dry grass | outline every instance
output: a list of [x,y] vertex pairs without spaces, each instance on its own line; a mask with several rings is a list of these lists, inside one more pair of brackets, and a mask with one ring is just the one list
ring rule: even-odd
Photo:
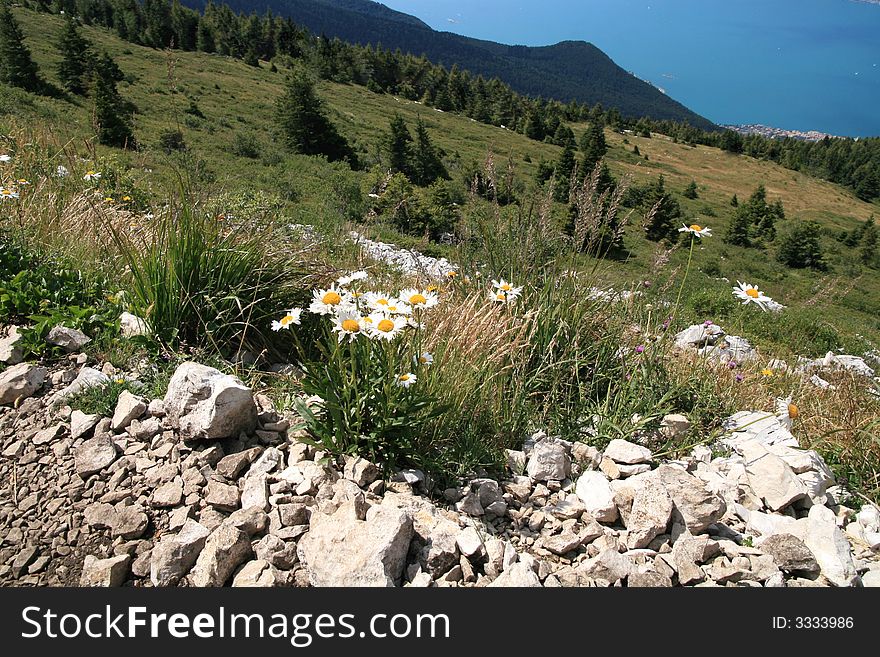
[[[880,500],[880,398],[871,393],[871,382],[863,377],[844,372],[820,374],[834,386],[824,389],[813,385],[803,375],[776,371],[771,378],[762,374],[763,365],[756,363],[744,365],[732,371],[726,364],[692,355],[679,353],[668,361],[670,373],[679,382],[697,378],[706,386],[703,390],[706,399],[713,398],[723,401],[729,412],[744,410],[775,412],[776,399],[790,397],[800,411],[791,431],[803,448],[817,450],[834,470],[839,481],[875,500]],[[735,374],[740,374],[744,380],[738,382]]]

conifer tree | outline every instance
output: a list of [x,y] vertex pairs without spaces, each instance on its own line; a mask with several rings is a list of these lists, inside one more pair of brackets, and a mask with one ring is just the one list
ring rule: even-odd
[[322,102],[315,92],[314,82],[301,70],[296,70],[289,79],[284,93],[278,101],[276,109],[277,118],[285,144],[292,152],[309,155],[325,155],[330,161],[347,160],[353,167],[357,166],[356,156],[345,138],[339,133],[327,116]]
[[93,88],[94,108],[94,120],[99,142],[104,145],[132,149],[138,147],[132,131],[131,120],[131,110],[127,102],[121,97],[116,88],[115,70],[119,69],[105,51],[94,70],[94,84]]
[[395,114],[390,123],[390,132],[386,140],[386,149],[391,171],[395,173],[402,173],[412,180],[414,176],[411,168],[412,156],[412,137],[403,118],[399,114]]
[[859,251],[859,258],[864,265],[872,265],[876,258],[878,242],[878,231],[873,214],[864,225],[864,229],[862,232],[861,243]]
[[645,218],[644,230],[648,239],[654,241],[672,238],[676,233],[677,229],[676,221],[681,217],[681,210],[679,204],[666,190],[664,177],[660,175],[656,184],[649,189],[645,198],[645,204],[647,211]]
[[574,146],[573,143],[568,143],[564,148],[556,164],[554,172],[555,183],[554,192],[554,197],[556,201],[564,203],[568,202],[570,194],[572,178],[576,163]]
[[809,268],[821,270],[826,268],[820,241],[821,225],[814,221],[800,223],[782,237],[777,252],[778,261],[792,268]]
[[747,247],[751,246],[751,220],[744,208],[739,207],[736,212],[732,221],[724,237],[724,241],[735,246]]
[[58,76],[64,88],[71,93],[79,95],[85,94],[91,67],[91,43],[81,35],[76,22],[75,18],[67,18],[59,39],[58,45],[62,58],[57,67]]
[[691,181],[684,191],[682,195],[686,198],[693,200],[698,198],[698,190],[697,185],[695,181]]
[[591,171],[607,152],[607,145],[604,134],[604,130],[600,122],[590,123],[590,125],[581,138],[579,146],[582,153],[581,168],[584,172]]
[[731,197],[730,205],[735,208],[739,206],[738,196],[735,194]]
[[38,67],[31,58],[30,51],[24,43],[24,35],[19,25],[7,4],[3,2],[0,6],[0,81],[10,85],[34,92],[41,91],[45,83],[40,79]]
[[413,181],[420,186],[426,186],[430,185],[440,178],[448,179],[449,175],[436,148],[431,141],[426,126],[419,115],[417,122],[415,141],[411,168],[413,175]]

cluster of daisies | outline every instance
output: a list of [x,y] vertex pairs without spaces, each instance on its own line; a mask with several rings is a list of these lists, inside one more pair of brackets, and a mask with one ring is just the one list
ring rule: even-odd
[[[21,187],[22,188],[31,184],[27,179],[19,179],[5,185],[0,185],[0,202],[7,202],[16,200],[20,198]],[[89,182],[96,182],[100,180],[103,175],[99,172],[90,169],[83,177],[83,180]],[[57,165],[55,172],[55,177],[62,178],[69,176],[70,172],[64,165]],[[12,156],[5,153],[0,155],[0,165],[12,163]]]
[[[756,286],[742,282],[738,282],[737,286],[733,288],[733,294],[746,305],[753,304],[765,311],[772,311],[777,312],[783,310],[784,306],[775,301],[757,288]],[[698,224],[693,224],[689,226],[683,225],[677,232],[690,234],[694,238],[712,237],[712,229],[708,227],[703,227]]]
[[[26,179],[19,179],[9,184],[10,186],[4,185],[0,185],[0,202],[7,202],[15,200],[20,197],[19,189],[30,184]],[[6,164],[10,162],[12,158],[7,154],[0,154],[0,164]]]
[[[364,271],[358,271],[339,278],[328,288],[314,290],[308,309],[292,308],[280,319],[272,322],[272,330],[279,331],[300,324],[303,313],[308,313],[329,318],[340,343],[346,339],[351,342],[361,337],[368,339],[392,341],[407,328],[422,328],[418,318],[421,312],[435,307],[440,301],[435,290],[410,288],[402,290],[397,296],[376,291],[360,292],[355,290],[352,284],[366,279],[369,275]],[[416,383],[417,377],[412,371],[398,376],[397,385],[407,388]],[[433,356],[426,352],[412,358],[416,366],[430,366],[433,362]]]
[[492,289],[489,293],[491,300],[497,303],[510,304],[514,303],[521,295],[523,290],[523,286],[515,286],[503,279],[492,281]]

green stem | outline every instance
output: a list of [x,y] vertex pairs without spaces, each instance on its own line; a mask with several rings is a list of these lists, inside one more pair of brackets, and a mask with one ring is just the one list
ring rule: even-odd
[[688,258],[685,273],[681,284],[678,293],[672,316],[673,322],[677,316],[684,287],[689,274],[696,239],[692,234]]

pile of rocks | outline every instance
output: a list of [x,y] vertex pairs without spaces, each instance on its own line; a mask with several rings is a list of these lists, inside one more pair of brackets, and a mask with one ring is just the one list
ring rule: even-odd
[[[1,373],[9,387],[0,410],[1,478],[6,483],[0,509],[0,583],[17,585],[172,586],[845,586],[880,584],[880,515],[873,506],[851,509],[818,454],[801,449],[778,417],[740,413],[729,420],[724,456],[698,446],[686,460],[658,462],[647,447],[618,438],[601,450],[538,433],[526,440],[522,450],[508,452],[511,474],[500,481],[482,477],[442,492],[442,502],[423,495],[427,477],[417,471],[403,471],[386,481],[376,465],[355,457],[327,465],[327,455],[304,443],[267,397],[254,394],[236,378],[193,362],[179,366],[163,399],[145,399],[127,391],[120,394],[112,417],[91,416],[64,406],[64,392],[77,383],[96,386],[106,374],[86,366],[85,357],[73,356],[70,369],[53,372],[31,365],[17,365]],[[686,417],[669,416],[662,430],[672,436],[689,430]]]
[[377,261],[386,263],[406,274],[414,275],[432,279],[441,278],[450,272],[456,271],[457,267],[445,258],[434,258],[423,254],[415,250],[404,249],[392,244],[370,240],[356,231],[352,231],[350,235],[352,239],[362,250],[365,254]]
[[675,336],[675,346],[679,349],[686,351],[694,351],[707,357],[719,359],[724,362],[730,361],[743,362],[757,358],[757,353],[747,339],[737,336],[727,335],[721,327],[711,322],[702,324],[696,324],[688,327]]

